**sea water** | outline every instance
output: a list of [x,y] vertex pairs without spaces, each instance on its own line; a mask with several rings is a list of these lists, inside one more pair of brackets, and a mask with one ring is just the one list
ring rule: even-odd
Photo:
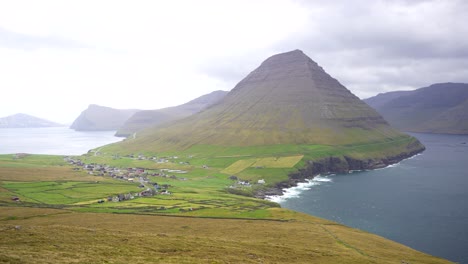
[[114,137],[115,131],[76,131],[67,127],[51,127],[49,128],[4,128],[0,129],[0,154],[20,153],[39,154],[72,155],[79,155],[84,154],[89,150],[101,146],[122,140],[122,138]]
[[317,177],[287,191],[284,196],[270,198],[285,207],[310,214],[374,233],[427,253],[461,263],[468,263],[468,135],[411,134],[420,140],[428,148],[423,153],[383,169]]

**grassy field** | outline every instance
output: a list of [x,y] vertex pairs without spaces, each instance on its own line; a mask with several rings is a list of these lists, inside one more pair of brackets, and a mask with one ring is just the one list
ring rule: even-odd
[[402,245],[371,234],[307,215],[282,209],[267,209],[266,211],[274,220],[215,219],[211,218],[177,217],[95,213],[80,213],[67,210],[15,207],[0,207],[0,263],[385,263],[450,263],[446,261],[418,252]]
[[[141,192],[140,183],[114,179],[108,176],[91,175],[82,169],[76,171],[60,156],[34,155],[0,155],[0,205],[12,205],[20,203],[25,206],[34,206],[62,208],[79,211],[93,212],[134,213],[207,216],[226,217],[257,218],[257,211],[279,206],[274,203],[249,197],[257,190],[274,186],[277,183],[288,179],[288,174],[302,168],[306,160],[320,159],[324,157],[346,155],[359,158],[392,155],[392,151],[401,151],[401,146],[410,144],[411,138],[404,137],[399,140],[372,144],[343,146],[338,147],[319,145],[279,145],[248,147],[230,147],[198,145],[183,151],[159,153],[132,153],[133,158],[126,153],[114,151],[115,146],[111,145],[100,149],[99,153],[93,152],[76,158],[87,164],[96,163],[121,168],[137,167],[144,168],[150,173],[147,177],[151,182],[169,186],[170,195],[158,195],[150,197],[138,197],[134,199],[118,202],[108,202],[106,198],[124,194],[129,194]],[[174,169],[183,170],[185,174],[169,173],[165,177],[151,176],[151,174]],[[250,181],[251,186],[239,186],[236,181],[228,178],[233,175],[244,181]],[[265,184],[256,184],[259,179],[264,179]],[[13,201],[12,197],[18,197],[21,202]],[[105,203],[96,203],[103,199]],[[165,162],[157,162],[160,158]]]
[[[13,155],[0,155],[0,205],[7,206],[47,207],[62,208],[83,212],[141,213],[152,214],[188,215],[245,218],[257,218],[257,211],[279,206],[271,202],[232,194],[224,190],[233,183],[227,176],[212,168],[203,169],[196,166],[181,165],[175,162],[169,162],[162,164],[125,158],[115,160],[110,157],[100,156],[81,157],[86,162],[106,162],[123,167],[143,166],[147,163],[151,163],[150,168],[159,172],[158,167],[184,169],[189,169],[190,172],[176,178],[148,176],[151,181],[162,185],[167,184],[172,195],[158,195],[150,197],[135,197],[135,199],[118,202],[108,202],[106,197],[129,193],[136,193],[142,190],[137,183],[113,179],[107,176],[90,175],[83,171],[73,171],[74,166],[69,165],[63,161],[63,157],[53,156],[37,156],[33,155],[25,157],[21,160],[15,159]],[[54,165],[45,167],[41,165],[41,160],[50,158]],[[12,201],[13,197],[18,197],[20,201]],[[104,203],[97,202],[104,199]]]

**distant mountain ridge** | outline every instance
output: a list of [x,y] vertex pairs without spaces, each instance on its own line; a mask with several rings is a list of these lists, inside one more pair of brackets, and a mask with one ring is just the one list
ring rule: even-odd
[[116,130],[121,127],[124,123],[129,118],[135,113],[140,110],[134,109],[117,109],[92,104],[78,116],[72,124],[70,128],[74,129],[78,131],[103,131]]
[[21,113],[16,114],[12,115],[6,117],[0,118],[0,128],[28,128],[49,127],[57,127],[64,126],[61,124],[44,119],[25,114]]
[[186,149],[194,145],[244,146],[287,144],[308,144],[341,145],[391,140],[407,136],[392,128],[376,111],[360,100],[301,51],[297,50],[271,56],[240,82],[236,86],[221,102],[187,118],[173,122],[166,126],[142,131],[136,139],[124,142],[121,144],[133,149]]
[[438,83],[412,91],[394,92],[382,94],[363,100],[378,111],[390,124],[402,130],[410,132],[435,133],[452,134],[468,134],[468,84],[460,83]]
[[120,127],[116,133],[116,136],[128,136],[136,132],[146,128],[158,125],[171,121],[189,116],[198,112],[220,101],[229,92],[218,90],[220,91],[215,91],[197,98],[179,106],[170,107],[154,110],[145,110],[137,112],[133,115]]

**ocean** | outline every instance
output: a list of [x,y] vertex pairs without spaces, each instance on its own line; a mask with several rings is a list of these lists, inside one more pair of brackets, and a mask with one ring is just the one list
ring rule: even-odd
[[76,131],[67,127],[51,127],[49,128],[4,128],[0,129],[0,154],[22,153],[37,154],[72,155],[79,155],[87,153],[88,150],[101,146],[122,140],[123,138],[114,136],[115,131]]
[[287,190],[284,196],[271,198],[284,207],[341,223],[356,228],[380,235],[426,253],[461,263],[468,263],[468,135],[413,134],[428,148],[423,153],[383,169],[334,175],[319,176],[308,182]]

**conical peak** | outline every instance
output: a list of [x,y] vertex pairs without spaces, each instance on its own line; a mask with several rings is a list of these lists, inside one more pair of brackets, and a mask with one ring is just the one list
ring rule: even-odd
[[296,48],[296,50],[291,51],[274,55],[270,57],[263,62],[260,67],[281,67],[302,66],[308,66],[312,68],[321,69],[316,62],[315,62],[300,50]]
[[[190,117],[161,128],[154,134],[147,133],[148,141],[155,142],[158,147],[171,147],[175,144],[184,148],[194,144],[217,145],[240,145],[244,146],[286,144],[350,144],[358,141],[377,140],[389,135],[395,136],[396,132],[391,129],[378,113],[361,101],[335,79],[329,75],[299,49],[271,56],[232,89],[222,101]],[[358,138],[356,131],[362,132]],[[140,142],[146,141],[144,135]]]
[[292,51],[277,54],[273,55],[265,60],[263,63],[274,63],[283,62],[287,63],[301,61],[306,61],[311,59],[306,55],[301,50],[297,49]]
[[[301,51],[299,49],[274,55],[265,60],[262,64],[239,83],[232,91],[236,91],[246,86],[258,87],[257,83],[275,82],[280,81],[284,83],[296,83],[298,79],[304,79],[322,81],[328,80],[337,83],[337,81],[330,77],[320,66]],[[291,85],[284,86],[290,87]]]

